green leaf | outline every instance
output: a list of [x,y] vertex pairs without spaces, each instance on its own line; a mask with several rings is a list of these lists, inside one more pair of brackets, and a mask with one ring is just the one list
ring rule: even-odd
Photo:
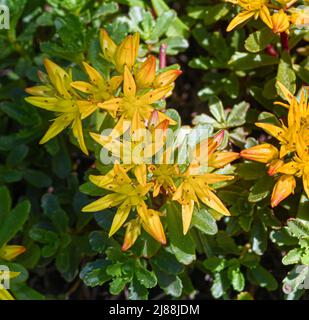
[[309,200],[305,193],[304,192],[301,196],[297,213],[297,218],[304,220],[309,221]]
[[309,236],[309,221],[304,220],[300,219],[296,219],[290,218],[287,223],[289,231],[295,236],[298,238],[308,238]]
[[237,255],[238,253],[239,255],[239,249],[235,242],[236,241],[225,232],[223,231],[221,231],[217,234],[216,239],[218,245],[223,252]]
[[246,163],[236,164],[236,171],[239,176],[240,177],[245,180],[256,180],[265,175],[266,170],[265,168],[265,164],[253,162],[250,162]]
[[15,272],[19,272],[19,274],[17,277],[10,279],[10,284],[19,284],[24,282],[28,280],[29,274],[25,267],[20,264],[13,262],[1,261],[0,264],[8,267],[10,271]]
[[232,110],[229,114],[227,118],[227,123],[228,127],[236,127],[245,124],[247,112],[250,106],[247,102],[242,102],[240,103],[235,105]]
[[167,212],[167,221],[170,241],[171,243],[171,248],[179,262],[187,265],[193,262],[196,258],[195,253],[195,247],[193,239],[189,232],[187,235],[183,235],[183,230],[181,220],[181,216],[180,207],[174,202],[169,202],[166,204]]
[[246,40],[245,44],[245,48],[250,52],[254,53],[259,52],[265,49],[267,45],[271,44],[272,41],[275,37],[275,35],[270,28],[266,27],[251,34],[249,36]]
[[301,258],[301,256],[303,252],[303,250],[299,248],[296,248],[291,250],[283,257],[282,262],[285,265],[295,264],[299,262]]
[[41,171],[31,169],[27,169],[24,173],[24,179],[30,184],[38,188],[44,188],[49,187],[52,183],[52,181],[49,176],[48,176],[44,173]]
[[102,196],[106,194],[106,192],[104,189],[100,188],[94,184],[89,181],[85,183],[81,185],[80,184],[79,191],[82,193],[86,194],[90,196]]
[[245,279],[243,274],[240,270],[239,266],[237,265],[233,265],[228,268],[228,276],[231,281],[232,286],[234,290],[240,292],[244,289],[245,283]]
[[298,290],[305,289],[304,284],[309,275],[309,266],[299,265],[298,265],[293,268],[283,280],[283,289],[284,293],[289,294],[297,292]]
[[277,289],[278,285],[276,280],[270,272],[268,271],[263,267],[259,265],[257,267],[250,269],[250,272],[257,284],[264,288],[265,288],[270,291],[273,291]]
[[12,284],[10,288],[15,298],[19,300],[45,300],[45,298],[42,294],[23,283],[19,283],[21,284]]
[[141,285],[139,281],[138,282],[135,276],[129,286],[129,293],[128,298],[131,300],[147,300],[148,298],[148,290],[142,285]]
[[265,54],[247,53],[241,52],[236,52],[231,58],[228,64],[232,69],[237,70],[242,70],[244,71],[259,68],[266,66],[269,66],[278,64],[278,59],[274,57]]
[[[296,90],[296,76],[294,71],[293,71],[291,58],[287,52],[284,52],[280,60],[276,79],[282,83],[292,94],[294,94]],[[281,90],[277,84],[276,83],[277,92],[284,100],[285,98],[283,93]]]
[[226,260],[223,258],[213,257],[211,257],[203,261],[203,266],[207,269],[213,272],[220,272],[225,269],[226,265]]
[[[186,37],[188,36],[189,28],[178,18],[176,18],[174,22],[169,28],[167,32],[167,36],[170,37],[178,37],[176,36],[182,37]],[[152,5],[157,15],[157,16],[161,16],[165,12],[169,11],[170,9],[164,0],[151,0]]]
[[199,209],[195,209],[193,215],[191,225],[195,227],[201,231],[206,234],[213,235],[217,233],[218,231],[216,221],[206,208],[203,208]]
[[136,265],[135,274],[137,279],[141,284],[142,285],[147,288],[152,288],[156,286],[157,284],[157,279],[154,273],[154,272],[148,270],[144,267],[143,267],[138,261]]
[[279,230],[273,230],[270,234],[270,239],[279,246],[290,245],[296,245],[298,242],[298,240],[290,235],[290,233],[288,232],[286,227],[283,228]]
[[178,274],[183,271],[183,266],[177,260],[174,255],[169,252],[165,249],[161,249],[156,255],[152,257],[151,262],[163,271],[170,274]]
[[229,280],[226,272],[223,272],[219,273],[215,273],[215,274],[212,286],[211,287],[211,292],[214,298],[218,299],[224,295],[229,287]]
[[249,202],[258,202],[266,198],[272,191],[274,185],[274,181],[273,178],[268,175],[265,175],[259,179],[253,186],[250,190],[250,192],[248,198]]
[[211,6],[196,6],[188,7],[187,12],[188,10],[188,16],[194,19],[203,19],[205,25],[209,25],[213,24],[221,19],[225,16],[226,16],[229,11],[227,4],[223,3],[219,3],[221,4],[215,4]]
[[212,96],[209,100],[209,109],[211,113],[219,123],[224,123],[226,119],[222,102],[221,101],[218,97],[214,96]]
[[91,287],[100,286],[111,279],[111,276],[106,273],[106,268],[112,263],[108,260],[98,259],[98,260],[91,262],[87,263],[80,273],[80,277],[84,282],[87,286]]
[[152,31],[152,37],[160,38],[162,35],[166,33],[170,26],[174,21],[176,17],[177,16],[175,11],[173,10],[169,10],[164,12],[163,13],[163,14],[159,16],[157,20],[154,28]]
[[267,229],[261,221],[260,219],[256,219],[253,223],[250,236],[251,238],[252,245],[252,249],[256,254],[261,255],[264,253],[267,248],[267,239],[268,241]]
[[160,287],[166,293],[164,294],[170,295],[174,297],[180,297],[182,293],[183,287],[181,279],[178,276],[169,274],[160,269],[156,267],[154,267],[154,269],[156,276],[158,280],[158,283]]
[[9,214],[5,220],[1,223],[0,228],[0,247],[1,247],[14,237],[17,233],[17,232],[21,230],[24,224],[27,220],[30,212],[30,202],[25,200],[17,205]]
[[68,227],[69,221],[69,219],[66,213],[60,206],[58,199],[55,195],[47,193],[43,196],[41,201],[41,205],[44,211],[44,215],[45,215],[51,220],[53,224],[59,232],[65,232]]
[[8,165],[12,166],[16,166],[22,163],[29,151],[29,147],[23,144],[22,144],[13,148],[9,154],[6,161]]
[[109,290],[112,295],[117,295],[121,293],[121,292],[124,288],[126,284],[126,280],[118,277],[119,278],[114,278],[110,284],[110,288]]
[[254,300],[254,299],[250,293],[245,291],[246,292],[242,292],[237,295],[237,300]]
[[8,188],[5,186],[0,186],[0,221],[4,222],[9,213],[11,209],[12,202],[10,194]]

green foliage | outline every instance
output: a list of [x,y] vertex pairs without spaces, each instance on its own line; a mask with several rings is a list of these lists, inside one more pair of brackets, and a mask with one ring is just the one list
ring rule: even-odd
[[[115,212],[111,208],[94,214],[80,212],[82,207],[93,197],[105,195],[105,191],[86,180],[97,168],[108,171],[100,162],[84,157],[74,143],[69,131],[55,138],[42,147],[38,143],[51,120],[47,112],[32,107],[24,101],[24,89],[38,83],[38,71],[43,69],[43,58],[48,57],[65,67],[72,67],[73,77],[87,79],[81,68],[81,61],[87,61],[106,76],[110,74],[111,66],[101,55],[98,34],[100,28],[106,28],[117,45],[128,33],[139,32],[141,37],[140,59],[150,54],[158,56],[161,44],[167,44],[168,65],[181,64],[184,74],[177,84],[172,108],[165,113],[177,122],[176,131],[191,118],[191,106],[185,106],[186,86],[190,88],[189,100],[198,106],[192,120],[193,126],[207,128],[209,134],[224,129],[226,138],[221,147],[235,152],[270,139],[253,126],[255,122],[279,123],[272,113],[285,120],[286,110],[272,103],[285,97],[276,83],[278,79],[295,95],[303,83],[309,84],[308,35],[305,30],[290,29],[289,51],[282,46],[281,39],[262,23],[252,21],[228,34],[225,29],[236,11],[230,4],[220,1],[123,0],[119,1],[61,0],[0,0],[0,4],[8,4],[11,14],[10,30],[0,30],[0,204],[0,249],[11,244],[23,245],[27,250],[11,262],[0,258],[0,264],[20,273],[12,282],[10,291],[16,299],[28,300],[81,298],[82,286],[90,287],[89,292],[100,292],[100,298],[110,294],[133,300],[154,298],[158,295],[173,299],[204,298],[248,300],[253,299],[308,299],[308,292],[300,288],[309,275],[309,199],[296,188],[295,195],[274,209],[268,206],[275,180],[268,176],[264,164],[241,160],[220,170],[235,175],[234,181],[229,181],[216,193],[229,208],[231,216],[222,218],[219,213],[202,205],[195,210],[189,232],[182,238],[181,207],[174,203],[165,203],[161,208],[165,215],[162,219],[167,231],[167,246],[161,246],[144,231],[133,247],[126,252],[121,252],[121,238],[116,236],[109,238],[108,233]],[[85,121],[89,129],[103,129],[111,119],[97,117]],[[45,286],[49,277],[59,279],[56,285]],[[99,152],[86,138],[97,157]]]

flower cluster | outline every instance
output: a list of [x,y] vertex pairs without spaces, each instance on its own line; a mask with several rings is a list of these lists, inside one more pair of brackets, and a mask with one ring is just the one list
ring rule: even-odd
[[273,190],[271,201],[271,206],[275,207],[283,200],[293,193],[296,186],[296,181],[295,177],[302,178],[304,190],[309,198],[309,114],[308,91],[306,88],[302,88],[299,98],[292,95],[290,91],[279,82],[277,83],[283,93],[288,104],[280,102],[275,103],[288,109],[287,120],[281,120],[279,125],[271,123],[262,122],[256,123],[256,125],[278,140],[280,144],[280,150],[271,144],[265,143],[242,151],[240,155],[246,159],[267,163],[268,169],[268,174],[277,178],[277,181]]
[[[224,137],[224,130],[211,137],[207,137],[193,148],[191,160],[184,166],[171,161],[175,152],[173,146],[166,143],[168,128],[176,126],[177,122],[165,113],[160,103],[172,93],[174,82],[181,73],[179,69],[171,68],[157,70],[157,60],[152,54],[142,61],[138,60],[139,44],[139,34],[129,35],[117,46],[105,30],[101,30],[100,41],[103,57],[115,68],[108,79],[104,78],[99,71],[84,61],[83,66],[90,81],[73,81],[71,71],[67,72],[46,58],[44,63],[49,77],[40,76],[45,85],[26,89],[33,96],[25,98],[28,102],[36,106],[56,113],[56,118],[40,143],[45,143],[70,125],[83,153],[88,154],[83,134],[82,121],[89,116],[99,113],[109,114],[114,120],[114,126],[108,134],[89,132],[94,141],[118,159],[106,175],[90,175],[90,182],[107,191],[105,196],[84,207],[83,212],[95,212],[113,207],[117,208],[108,236],[114,235],[122,226],[126,226],[123,250],[127,250],[132,246],[143,229],[160,243],[165,244],[166,238],[161,218],[165,214],[164,205],[168,201],[174,201],[180,204],[182,208],[183,234],[189,230],[194,208],[202,203],[222,215],[231,215],[214,191],[215,184],[233,179],[234,177],[216,173],[216,169],[223,167],[239,157],[238,153],[218,151]],[[198,172],[199,164],[199,155],[202,149],[207,151],[206,157],[209,163],[206,171],[202,173]],[[140,130],[147,130],[157,143],[149,143],[143,140]],[[133,146],[142,146],[143,157],[141,162],[140,153],[130,154],[128,159],[127,151]],[[160,162],[145,161],[159,155]],[[124,137],[129,134],[129,140]]]
[[[0,276],[1,280],[0,287],[0,300],[14,300],[14,298],[8,290],[4,286],[5,282],[9,282],[10,280],[11,279],[16,277],[21,273],[19,272],[12,271],[6,270],[0,270]],[[11,261],[18,256],[26,251],[26,248],[22,246],[18,245],[4,245],[0,250],[0,260],[9,261]]]
[[231,21],[227,28],[227,31],[231,31],[237,26],[247,21],[252,18],[256,19],[259,18],[275,33],[281,33],[285,32],[288,33],[291,26],[300,27],[309,24],[309,13],[307,9],[301,7],[299,8],[295,7],[297,0],[279,0],[275,1],[263,0],[225,0],[226,2],[230,2],[237,5],[242,8],[241,12]]

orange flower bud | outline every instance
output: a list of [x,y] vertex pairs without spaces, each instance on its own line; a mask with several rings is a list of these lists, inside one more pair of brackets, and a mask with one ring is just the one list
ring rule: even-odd
[[132,37],[132,35],[127,36],[117,48],[114,56],[115,60],[116,68],[119,72],[123,72],[123,69],[125,65],[131,70],[135,63],[138,54],[139,44],[140,38],[138,33],[135,33]]
[[276,33],[280,33],[288,31],[290,24],[288,15],[281,9],[278,13],[274,13],[272,16],[273,32]]
[[5,261],[10,261],[12,260],[19,255],[25,252],[26,250],[26,248],[22,246],[16,245],[4,245],[0,250],[0,259],[7,260]]
[[100,32],[100,44],[103,54],[104,58],[109,61],[114,63],[114,57],[117,47],[113,40],[111,39],[105,29],[101,29]]
[[279,153],[277,148],[270,144],[266,143],[264,144],[258,145],[241,151],[240,153],[241,157],[242,157],[248,160],[251,160],[263,163],[267,163],[273,160],[274,159],[278,158]]
[[280,159],[276,159],[272,161],[267,165],[269,169],[268,168],[268,172],[267,172],[269,176],[272,176],[276,174],[277,172],[278,174],[278,170],[283,166],[284,162]]
[[53,94],[53,90],[50,87],[46,86],[42,85],[44,86],[39,86],[29,87],[25,89],[26,92],[31,95],[38,96],[46,96],[51,95]]
[[143,88],[151,87],[155,78],[156,70],[156,58],[153,56],[149,56],[141,66],[135,76],[136,83],[138,87]]
[[154,82],[154,87],[158,88],[160,87],[169,85],[175,81],[182,73],[182,71],[180,70],[169,70],[165,72],[163,72],[157,76]]
[[143,218],[142,224],[145,231],[150,234],[153,238],[159,242],[164,245],[166,244],[166,239],[164,231],[162,224],[160,220],[160,212],[158,212],[152,209],[148,209],[146,214]]
[[235,160],[239,158],[239,153],[233,152],[216,152],[209,157],[208,165],[211,167],[216,168],[221,168]]
[[129,221],[126,226],[127,226],[124,238],[124,242],[122,246],[122,251],[125,251],[132,247],[137,239],[141,232],[141,225],[139,220],[138,219],[134,219],[130,221]]
[[192,165],[196,164],[196,166],[198,161],[201,157],[201,153],[202,154],[201,150],[207,150],[208,158],[214,153],[224,140],[225,131],[224,130],[220,130],[216,135],[210,138],[204,140],[195,147],[195,152],[194,156],[195,158],[192,163]]
[[284,175],[279,178],[274,187],[271,198],[271,207],[275,207],[282,201],[287,198],[290,194],[294,193],[294,190],[296,186],[296,181],[293,175]]

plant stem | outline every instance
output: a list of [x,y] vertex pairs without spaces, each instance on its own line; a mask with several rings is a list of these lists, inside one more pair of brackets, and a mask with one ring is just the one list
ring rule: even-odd
[[160,47],[159,60],[159,68],[161,69],[166,67],[166,56],[167,44],[163,43]]
[[288,34],[286,32],[282,32],[280,35],[282,47],[283,49],[284,50],[289,52],[290,49],[289,48]]

